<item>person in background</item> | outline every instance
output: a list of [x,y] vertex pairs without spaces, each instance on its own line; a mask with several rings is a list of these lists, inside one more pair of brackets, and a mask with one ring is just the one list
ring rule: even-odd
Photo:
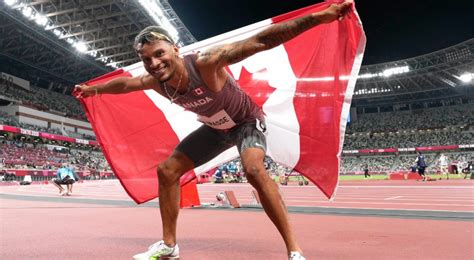
[[425,169],[427,168],[427,165],[425,161],[425,156],[420,152],[422,151],[417,151],[417,157],[415,161],[415,163],[417,166],[418,170],[418,174],[422,177],[422,181],[426,181]]
[[439,163],[441,174],[446,174],[447,180],[449,180],[449,173],[448,166],[449,160],[447,156],[445,154],[441,153],[439,160]]
[[367,163],[366,163],[363,168],[364,172],[364,175],[366,179],[371,177],[371,175],[369,173],[369,168]]
[[[63,196],[70,196],[72,195],[72,191],[73,185],[79,178],[77,174],[71,168],[70,169],[66,163],[64,163],[61,168],[58,169],[56,174],[56,178],[52,178],[52,182],[59,190],[59,194]],[[62,185],[66,185],[66,191],[62,186]]]
[[224,178],[222,169],[218,167],[215,172],[214,175],[214,183],[224,183]]

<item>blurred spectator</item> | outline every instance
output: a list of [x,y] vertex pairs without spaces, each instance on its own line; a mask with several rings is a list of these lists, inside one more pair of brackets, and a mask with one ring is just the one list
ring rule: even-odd
[[419,151],[417,151],[417,157],[415,161],[416,164],[418,169],[418,173],[422,178],[423,181],[426,181],[425,170],[427,166],[425,159],[425,156]]
[[443,153],[441,153],[439,160],[438,159],[441,174],[445,174],[448,180],[449,180],[449,175],[448,166],[449,160],[447,156]]
[[363,168],[364,172],[364,177],[366,178],[370,178],[371,176],[369,173],[369,167],[367,163],[366,164],[365,163]]
[[[59,190],[60,195],[64,196],[68,196],[72,195],[72,191],[73,185],[75,182],[79,180],[79,178],[75,172],[65,163],[64,163],[61,168],[57,170],[57,177],[52,179],[52,182]],[[66,190],[61,186],[66,184],[67,190]]]

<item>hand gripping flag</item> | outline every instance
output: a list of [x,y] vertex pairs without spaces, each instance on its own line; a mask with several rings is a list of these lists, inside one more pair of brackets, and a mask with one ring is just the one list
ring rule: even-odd
[[[354,8],[350,15],[341,21],[320,25],[277,47],[257,54],[226,68],[266,114],[268,153],[276,162],[293,168],[314,183],[328,198],[333,196],[337,187],[339,166],[345,129],[353,91],[361,64],[366,40],[360,20]],[[107,161],[127,192],[136,203],[143,203],[158,196],[158,183],[156,169],[159,163],[165,160],[180,140],[200,126],[196,115],[170,102],[152,89],[117,95],[101,94],[81,100]],[[232,42],[246,38],[274,24],[294,19],[326,8],[329,3],[320,3],[263,21],[181,48],[180,52],[184,55],[204,49],[214,45]],[[181,179],[182,185],[190,181],[198,174],[239,156],[234,146],[209,162],[184,175]],[[105,82],[117,77],[131,77],[146,73],[141,62],[89,81],[89,85]]]

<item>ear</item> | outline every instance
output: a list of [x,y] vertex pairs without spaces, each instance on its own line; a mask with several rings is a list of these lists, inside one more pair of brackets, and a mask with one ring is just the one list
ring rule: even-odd
[[173,45],[173,50],[175,54],[176,57],[180,56],[179,55],[179,48],[175,45]]

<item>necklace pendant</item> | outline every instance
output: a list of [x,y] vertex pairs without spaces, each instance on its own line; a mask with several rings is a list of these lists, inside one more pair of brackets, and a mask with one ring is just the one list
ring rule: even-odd
[[173,104],[176,99],[178,98],[177,96],[181,82],[183,74],[182,72],[181,74],[178,83],[177,87],[176,87],[174,92],[173,95],[170,95],[169,91],[168,93],[168,88],[166,84],[167,83],[163,83],[163,87],[165,91],[166,95],[169,99],[171,104]]

